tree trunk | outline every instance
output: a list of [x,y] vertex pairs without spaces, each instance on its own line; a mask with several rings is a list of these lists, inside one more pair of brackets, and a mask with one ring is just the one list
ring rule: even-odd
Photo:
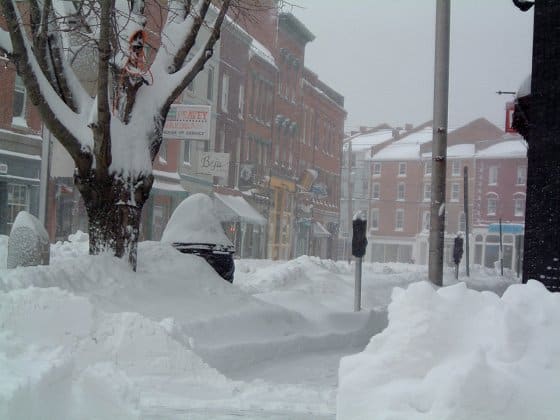
[[89,220],[88,229],[90,254],[96,255],[102,252],[110,252],[120,258],[126,257],[131,267],[135,272],[137,263],[137,248],[141,215],[143,206],[148,198],[153,181],[152,176],[123,179],[115,174],[102,177],[93,170],[89,170],[85,177],[78,172],[75,176],[75,183],[83,198]]

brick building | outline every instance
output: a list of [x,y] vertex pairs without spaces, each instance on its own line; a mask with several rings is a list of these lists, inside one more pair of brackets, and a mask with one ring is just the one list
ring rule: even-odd
[[32,106],[21,78],[16,73],[14,65],[3,58],[0,67],[0,88],[2,100],[0,104],[0,234],[9,234],[13,222],[19,211],[24,210],[39,217],[39,194],[42,140],[41,135],[41,121],[37,110]]

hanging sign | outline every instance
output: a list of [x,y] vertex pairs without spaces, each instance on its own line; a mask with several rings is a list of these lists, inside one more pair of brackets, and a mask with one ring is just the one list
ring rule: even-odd
[[164,126],[163,135],[164,139],[195,140],[210,140],[211,107],[206,105],[195,105],[173,104],[170,109]]
[[198,153],[197,168],[197,174],[205,175],[209,175],[217,177],[226,178],[228,177],[229,167],[229,163],[230,153],[202,152]]

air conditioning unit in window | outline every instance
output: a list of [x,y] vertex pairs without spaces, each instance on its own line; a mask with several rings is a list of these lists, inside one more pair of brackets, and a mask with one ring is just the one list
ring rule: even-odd
[[7,174],[8,172],[8,165],[3,163],[0,163],[0,174]]

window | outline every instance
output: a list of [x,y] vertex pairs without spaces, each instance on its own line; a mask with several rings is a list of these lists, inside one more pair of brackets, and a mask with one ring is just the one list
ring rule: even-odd
[[452,162],[452,166],[451,175],[454,176],[460,176],[461,174],[461,161],[459,160],[453,160]]
[[26,126],[25,117],[26,105],[26,90],[22,78],[17,74],[15,78],[14,93],[12,111],[12,122],[13,124]]
[[460,217],[459,215],[458,231],[462,232],[466,232],[466,216],[464,212],[461,212]]
[[228,112],[229,90],[229,75],[225,74],[223,74],[222,82],[222,86],[221,107],[224,112]]
[[424,175],[427,176],[431,176],[432,172],[432,162],[433,161],[429,160],[425,162],[424,167]]
[[460,193],[460,183],[452,183],[451,188],[451,201],[459,201]]
[[518,166],[517,169],[516,185],[525,185],[526,183],[527,166]]
[[400,231],[402,231],[404,227],[404,209],[398,209],[396,210],[395,221],[395,230]]
[[241,84],[239,87],[239,99],[238,103],[239,113],[239,118],[243,119],[244,115],[244,108],[245,96],[245,92],[244,85]]
[[183,148],[184,146],[183,153],[183,162],[189,164],[190,164],[191,158],[191,149],[190,151],[191,146],[191,142],[189,141],[184,141]]
[[374,208],[371,210],[370,223],[370,229],[374,230],[378,230],[379,228],[379,210],[378,208]]
[[405,162],[401,162],[399,163],[398,172],[398,176],[406,176],[406,170],[407,166]]
[[29,194],[27,185],[12,184],[8,184],[7,193],[8,191],[7,202],[7,223],[10,227],[12,225],[17,215],[21,211],[29,211]]
[[213,100],[214,74],[214,70],[212,66],[208,67],[207,76],[207,99],[209,100]]
[[431,199],[431,183],[424,183],[423,198],[424,201],[430,201]]
[[405,199],[405,184],[402,182],[398,184],[397,191],[397,200],[400,201],[404,201]]
[[166,140],[162,140],[159,151],[159,160],[163,162],[163,163],[167,163],[167,142]]
[[525,208],[525,198],[523,197],[518,197],[514,198],[514,216],[520,217],[524,216]]
[[430,222],[431,216],[430,211],[424,211],[423,213],[422,226],[422,230],[429,230],[430,228]]
[[488,185],[497,185],[498,181],[498,167],[496,166],[489,167]]
[[497,201],[498,199],[496,195],[489,195],[487,201],[487,215],[496,215],[497,207]]
[[373,174],[374,176],[378,176],[381,175],[381,164],[380,162],[377,162],[373,163]]
[[379,199],[380,197],[380,184],[376,182],[372,184],[372,198],[375,199]]

